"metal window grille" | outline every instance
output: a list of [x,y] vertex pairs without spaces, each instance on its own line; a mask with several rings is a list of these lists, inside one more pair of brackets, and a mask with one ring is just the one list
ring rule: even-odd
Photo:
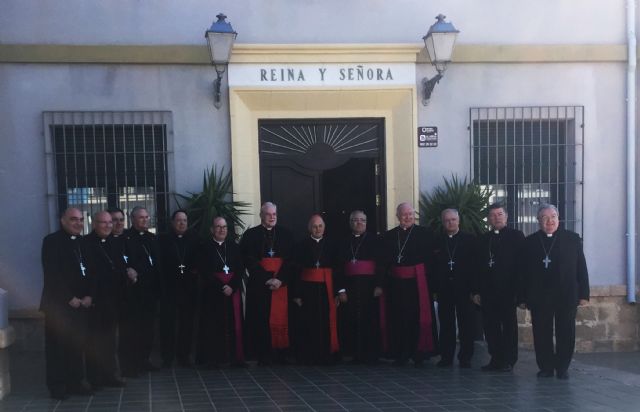
[[57,215],[68,207],[76,207],[83,211],[85,218],[85,234],[90,231],[90,218],[94,212],[117,206],[124,211],[129,227],[128,214],[136,206],[143,206],[148,209],[151,219],[151,230],[165,229],[169,207],[169,186],[168,169],[172,152],[168,146],[173,129],[171,112],[163,111],[99,112],[43,112],[46,157],[47,161],[50,226],[53,231],[57,226]]
[[509,226],[517,228],[528,234],[535,232],[538,228],[536,212],[542,203],[553,203],[559,210],[562,227],[583,234],[582,209],[583,205],[584,129],[584,106],[538,106],[533,107],[501,107],[471,108],[469,123],[471,146],[471,173],[476,183],[491,188],[494,194],[490,202],[501,202],[506,205],[509,216]]

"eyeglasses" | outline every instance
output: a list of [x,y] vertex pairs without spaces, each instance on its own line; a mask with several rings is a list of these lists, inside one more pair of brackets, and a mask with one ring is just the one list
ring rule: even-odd
[[220,225],[215,225],[214,228],[219,229],[227,229],[227,227],[225,224],[224,226]]
[[355,218],[351,219],[351,222],[365,222],[368,220],[361,218]]

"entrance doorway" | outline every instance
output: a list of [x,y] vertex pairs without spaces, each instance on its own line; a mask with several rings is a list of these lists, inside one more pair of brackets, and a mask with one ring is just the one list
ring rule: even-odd
[[328,235],[341,236],[349,233],[349,215],[352,210],[361,209],[368,215],[368,230],[379,233],[386,227],[386,212],[384,172],[384,118],[339,118],[335,119],[272,119],[259,121],[260,178],[262,202],[271,201],[278,205],[279,223],[291,229],[298,240],[307,233],[307,223],[311,214],[320,213],[326,222]]

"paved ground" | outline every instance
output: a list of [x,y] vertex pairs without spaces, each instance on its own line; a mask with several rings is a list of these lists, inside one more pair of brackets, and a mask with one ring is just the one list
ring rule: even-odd
[[275,411],[375,411],[379,410],[434,411],[640,411],[640,353],[577,355],[570,371],[570,381],[560,381],[554,378],[538,379],[534,376],[537,369],[531,352],[521,351],[521,359],[513,373],[481,373],[478,367],[487,361],[486,349],[478,343],[472,369],[438,369],[431,363],[421,370],[410,367],[397,368],[385,363],[374,366],[342,365],[327,367],[301,367],[295,366],[259,368],[208,370],[184,369],[164,370],[152,373],[143,378],[128,380],[126,388],[103,390],[90,397],[74,397],[62,402],[50,400],[44,384],[44,364],[42,352],[11,352],[12,394],[0,403],[0,411]]

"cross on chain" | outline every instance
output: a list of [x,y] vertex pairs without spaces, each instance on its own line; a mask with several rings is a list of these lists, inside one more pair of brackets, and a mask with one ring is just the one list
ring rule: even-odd
[[542,261],[545,265],[545,269],[548,269],[548,266],[551,261],[551,259],[549,259],[548,254]]

